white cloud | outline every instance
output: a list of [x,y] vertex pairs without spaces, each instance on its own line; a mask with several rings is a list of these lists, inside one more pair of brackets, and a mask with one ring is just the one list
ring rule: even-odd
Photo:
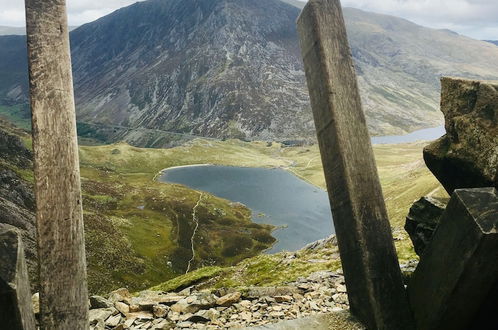
[[[94,20],[110,13],[117,9],[134,3],[140,0],[66,0],[67,4],[68,16],[69,24],[73,26],[78,26]],[[24,26],[25,22],[24,1],[22,0],[0,0],[0,25],[13,26]]]
[[[446,28],[479,39],[491,39],[498,40],[498,0],[342,0],[343,5],[370,11],[402,17],[422,25],[437,28]],[[92,21],[121,7],[129,5],[138,0],[67,0],[68,13],[70,25],[80,25]],[[19,26],[24,26],[24,0],[0,0],[0,25]]]
[[498,0],[341,0],[342,6],[352,7],[374,12],[392,15],[405,18],[419,24],[430,27],[450,29],[465,35],[478,39],[491,39],[498,40]]

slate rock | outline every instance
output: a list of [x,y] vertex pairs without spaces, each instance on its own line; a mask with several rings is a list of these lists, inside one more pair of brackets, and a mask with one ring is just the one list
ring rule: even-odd
[[161,318],[165,317],[168,313],[169,309],[167,306],[161,305],[155,305],[152,307],[153,315],[157,318]]
[[241,297],[241,293],[239,292],[232,292],[234,293],[230,293],[221,297],[216,300],[216,305],[224,307],[228,307],[239,301]]
[[263,297],[267,296],[268,297],[280,296],[291,295],[295,293],[299,293],[301,292],[298,288],[289,286],[284,286],[282,287],[250,287],[241,295],[245,298],[254,299]]
[[127,288],[121,288],[111,292],[109,295],[109,300],[114,303],[117,302],[125,302],[129,304],[131,301],[132,297]]
[[91,309],[108,308],[113,307],[113,303],[103,297],[95,295],[89,298],[90,302],[90,305]]
[[498,188],[498,82],[469,80],[464,79],[444,77],[441,81],[442,88],[441,95],[441,109],[445,118],[446,135],[424,148],[424,159],[428,167],[450,194],[456,189],[467,188],[492,187]]
[[[124,315],[125,315],[130,312],[130,306],[125,303],[121,302],[116,302],[114,305],[114,306],[118,311]],[[137,310],[138,312],[138,309]]]
[[89,320],[91,325],[93,325],[97,324],[99,320],[105,321],[106,319],[112,315],[113,315],[116,310],[113,308],[102,308],[98,309],[93,309],[89,311]]
[[416,252],[420,257],[429,243],[445,209],[446,205],[440,201],[427,196],[422,198],[413,204],[406,219],[405,225],[405,229],[409,235],[413,243]]

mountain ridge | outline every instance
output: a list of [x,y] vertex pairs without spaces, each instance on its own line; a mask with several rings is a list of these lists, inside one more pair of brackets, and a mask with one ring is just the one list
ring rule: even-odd
[[[280,140],[290,138],[314,138],[315,134],[295,25],[300,9],[278,0],[247,0],[167,1],[149,0],[123,8],[94,22],[86,24],[71,33],[76,100],[79,121],[126,127],[155,129],[222,138],[229,137],[248,139]],[[404,19],[345,8],[346,22],[369,128],[374,135],[398,134],[443,123],[439,108],[439,77],[445,75],[464,76],[469,78],[494,79],[498,76],[498,50],[491,44],[470,39],[447,31],[424,28]],[[17,76],[9,73],[0,83],[0,99],[5,103],[26,102],[27,84],[11,83]],[[137,140],[144,133],[125,131],[105,133],[107,139]]]

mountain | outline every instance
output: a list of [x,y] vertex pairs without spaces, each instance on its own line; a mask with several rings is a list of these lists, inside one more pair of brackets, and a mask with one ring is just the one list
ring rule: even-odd
[[304,8],[304,7],[306,4],[306,2],[297,0],[280,0],[283,2],[291,5],[300,9]]
[[493,44],[498,46],[498,40],[485,40],[485,41]]
[[[105,140],[140,140],[147,133],[142,129],[163,130],[215,137],[231,137],[272,140],[315,137],[295,23],[300,11],[296,6],[276,0],[150,0],[123,8],[94,22],[82,26],[71,33],[74,77],[78,119],[82,122],[109,126],[105,130],[86,127],[80,131],[100,136]],[[498,48],[488,43],[474,40],[449,31],[428,29],[399,18],[346,8],[344,13],[370,131],[375,135],[405,132],[442,123],[439,111],[439,78],[443,75],[457,75],[471,78],[494,79],[498,78]],[[20,54],[25,51],[23,38],[0,37],[0,59],[7,58],[5,62],[0,62],[0,71],[7,73],[0,80],[0,103],[11,107],[26,100],[26,69]],[[151,136],[139,144],[154,145],[158,137],[148,131]],[[127,131],[126,127],[141,128]],[[298,5],[294,0],[285,0]]]

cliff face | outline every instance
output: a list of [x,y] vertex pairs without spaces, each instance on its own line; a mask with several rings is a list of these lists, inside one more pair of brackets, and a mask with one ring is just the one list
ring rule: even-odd
[[[118,126],[103,130],[87,130],[90,135],[98,133],[107,141],[126,140],[149,146],[159,137],[142,129],[147,128],[217,137],[232,137],[275,140],[315,136],[297,37],[295,22],[302,4],[291,0],[149,0],[124,8],[75,30],[71,34],[75,89],[79,121]],[[470,39],[448,31],[428,29],[399,18],[345,8],[345,18],[370,131],[374,134],[400,133],[442,123],[442,117],[438,110],[440,75],[451,75],[487,79],[498,77],[498,48],[490,43]],[[23,103],[27,101],[27,78],[25,40],[22,36],[0,37],[0,107]],[[123,127],[139,128],[133,132],[126,131]]]
[[308,103],[298,48],[294,21],[298,14],[298,9],[274,0],[243,0],[233,1],[211,0],[202,1],[188,0],[163,1],[153,0],[125,8],[75,31],[72,35],[73,64],[80,120],[152,128],[221,137],[259,137],[271,139],[278,136],[311,135],[313,131],[310,113],[306,111]]

